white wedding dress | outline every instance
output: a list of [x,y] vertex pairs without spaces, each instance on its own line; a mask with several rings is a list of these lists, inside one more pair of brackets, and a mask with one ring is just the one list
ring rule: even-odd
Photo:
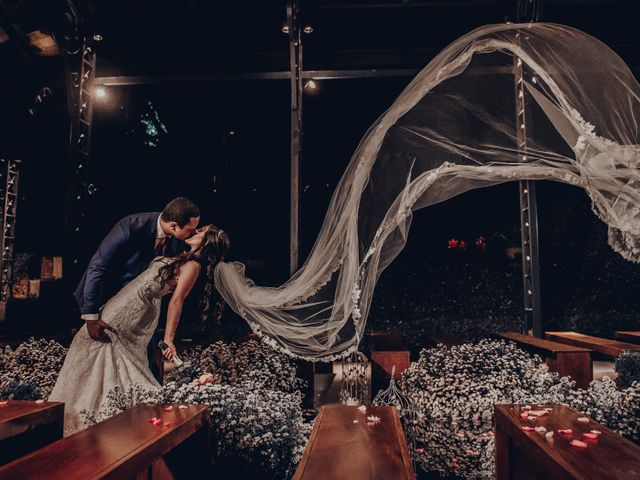
[[117,333],[107,332],[111,340],[110,344],[90,339],[85,324],[76,334],[69,349],[63,366],[49,400],[65,403],[65,437],[83,428],[80,412],[84,410],[98,410],[110,390],[116,386],[124,390],[135,383],[146,389],[159,389],[160,385],[153,376],[148,364],[147,346],[158,324],[162,297],[172,290],[167,284],[162,288],[157,278],[159,268],[168,263],[169,259],[165,257],[157,257],[146,270],[124,287],[106,303],[102,310],[101,319],[115,329]]

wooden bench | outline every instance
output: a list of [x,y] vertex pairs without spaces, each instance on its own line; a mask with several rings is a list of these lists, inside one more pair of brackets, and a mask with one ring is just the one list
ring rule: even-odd
[[399,335],[395,333],[385,332],[371,332],[369,339],[369,350],[371,355],[372,369],[372,396],[379,390],[387,387],[391,378],[393,367],[396,366],[396,373],[394,378],[398,379],[402,374],[410,365],[410,353],[403,343]]
[[610,358],[617,358],[624,350],[636,351],[640,351],[640,345],[636,345],[628,343],[586,335],[575,332],[545,332],[545,339],[570,345],[586,348]]
[[617,340],[624,342],[636,344],[640,344],[640,331],[616,331],[614,335]]
[[[208,411],[205,405],[190,405],[183,409],[174,404],[172,411],[165,411],[162,405],[145,404],[136,406],[109,419],[51,444],[0,467],[0,479],[20,479],[77,480],[102,479],[125,480],[174,479],[176,473],[189,471],[190,478],[206,478],[210,464],[207,453],[207,436]],[[148,421],[152,417],[161,418],[161,424],[157,426]]]
[[[338,479],[361,480],[414,480],[415,476],[400,421],[395,407],[367,407],[366,413],[360,412],[357,407],[338,405],[322,406],[314,426],[306,450],[293,478],[295,480],[315,480]],[[372,415],[379,417],[381,421],[370,425],[366,417]]]
[[10,400],[0,406],[0,465],[4,464],[62,438],[63,432],[64,404],[56,402],[42,402],[14,400]]
[[[549,414],[540,417],[534,422],[521,418],[522,409],[520,405],[495,405],[496,480],[528,479],[543,479],[612,480],[640,478],[640,447],[622,436],[591,420],[587,424],[576,421],[582,415],[563,405],[549,405],[552,410]],[[553,430],[553,438],[547,439],[543,433],[521,429],[525,426],[544,427],[548,432]],[[581,434],[596,430],[602,432],[597,439],[587,439]],[[586,448],[571,445],[570,440],[580,440],[587,444]],[[558,429],[572,429],[571,435],[559,434]]]
[[573,346],[529,336],[514,332],[503,332],[496,334],[497,337],[515,342],[520,347],[532,353],[542,356],[550,370],[557,372],[562,376],[570,376],[576,383],[579,388],[587,388],[593,377],[593,369],[591,355],[591,350],[585,348]]

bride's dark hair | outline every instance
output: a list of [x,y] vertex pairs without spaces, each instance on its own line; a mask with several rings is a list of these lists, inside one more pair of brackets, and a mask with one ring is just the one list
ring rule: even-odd
[[[210,224],[197,229],[197,233],[204,231],[203,239],[200,245],[190,251],[182,253],[172,262],[164,266],[159,269],[157,278],[160,282],[163,288],[168,281],[175,278],[176,274],[183,265],[190,261],[197,261],[200,265],[200,275],[204,277],[203,295],[200,304],[202,321],[206,320],[209,314],[212,297],[215,291],[214,284],[214,270],[218,263],[223,260],[229,249],[230,245],[230,241],[228,233]],[[221,310],[222,306],[220,303],[215,310]]]

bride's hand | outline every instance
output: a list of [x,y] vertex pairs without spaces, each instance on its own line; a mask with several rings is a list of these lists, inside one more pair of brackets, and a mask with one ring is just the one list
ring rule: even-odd
[[163,351],[163,355],[166,360],[171,361],[172,361],[173,357],[173,356],[177,354],[175,345],[174,345],[172,341],[166,339],[165,338],[164,343],[169,347]]

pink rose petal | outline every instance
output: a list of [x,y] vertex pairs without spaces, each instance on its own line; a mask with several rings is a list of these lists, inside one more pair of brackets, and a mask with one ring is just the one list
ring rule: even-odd
[[577,421],[583,423],[587,423],[589,422],[589,418],[585,417],[581,417],[577,418]]
[[526,419],[528,417],[528,413],[525,411],[526,412],[522,412],[520,415],[521,417]]
[[595,434],[597,436],[601,435],[602,433],[601,431],[597,430],[591,430],[590,433]]
[[534,431],[535,429],[535,428],[528,426],[521,426],[522,430],[527,431]]
[[571,435],[572,433],[572,429],[560,429],[557,431],[561,434],[566,435]]
[[597,439],[598,437],[598,435],[593,433],[583,433],[583,435],[585,438],[592,439]]
[[8,401],[0,401],[0,407],[3,407],[8,405]]
[[166,411],[171,411],[173,410],[173,406],[165,406],[163,409]]
[[576,447],[582,448],[586,448],[588,446],[587,443],[583,442],[584,441],[576,440],[575,439],[570,441],[570,444]]

